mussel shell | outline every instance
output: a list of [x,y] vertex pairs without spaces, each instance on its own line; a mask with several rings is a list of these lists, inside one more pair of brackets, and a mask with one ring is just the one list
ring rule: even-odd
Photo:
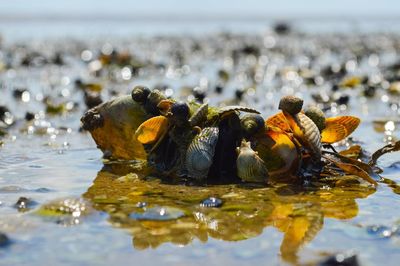
[[195,137],[189,146],[186,155],[186,167],[188,172],[188,176],[197,179],[203,179],[207,178],[208,173],[211,166],[213,162],[213,158],[219,134],[219,129],[216,127],[206,127]]
[[174,169],[175,169],[179,162],[181,155],[177,145],[171,138],[165,137],[161,142],[155,150],[150,154],[149,153],[148,159],[149,165],[154,166],[158,173],[162,174],[166,174],[170,173]]
[[227,106],[220,108],[218,112],[220,116],[223,116],[224,114],[236,111],[238,111],[250,113],[260,114],[260,112],[254,109],[253,108],[236,105],[231,105],[233,106]]
[[228,114],[220,121],[218,125],[220,137],[217,144],[215,151],[213,164],[210,170],[208,180],[209,183],[240,183],[240,179],[237,177],[236,162],[237,154],[236,149],[240,144],[243,137],[241,128],[240,124],[240,120],[237,114],[234,112],[229,114]]
[[126,95],[114,99],[97,106],[85,113],[81,120],[84,128],[86,128],[91,134],[99,149],[101,149],[106,156],[118,159],[134,160],[137,159],[146,159],[146,153],[141,143],[134,139],[134,133],[141,123],[142,124],[148,117],[148,116],[137,102],[133,101],[130,95]]

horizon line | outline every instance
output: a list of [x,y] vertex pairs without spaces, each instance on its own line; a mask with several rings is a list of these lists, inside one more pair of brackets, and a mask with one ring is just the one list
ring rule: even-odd
[[276,15],[263,15],[259,14],[253,15],[235,15],[213,14],[208,15],[190,14],[185,14],[183,15],[178,13],[162,14],[143,14],[139,15],[131,14],[124,14],[120,15],[116,14],[111,15],[107,14],[96,14],[98,15],[84,14],[67,15],[65,14],[38,15],[26,14],[4,14],[0,13],[0,21],[5,22],[21,22],[28,21],[32,22],[37,21],[51,21],[55,22],[60,21],[88,21],[86,22],[103,20],[104,21],[141,21],[145,22],[152,21],[160,22],[171,21],[177,22],[182,21],[235,21],[239,21],[260,22],[265,21],[288,22],[309,21],[330,22],[328,21],[341,22],[345,20],[348,22],[368,22],[372,20],[373,22],[386,21],[400,21],[400,15],[359,15],[355,16],[344,14],[346,15],[331,15],[327,16],[323,15]]

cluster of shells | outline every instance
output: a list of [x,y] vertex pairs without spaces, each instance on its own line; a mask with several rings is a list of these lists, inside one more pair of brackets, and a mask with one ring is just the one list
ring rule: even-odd
[[[211,107],[207,103],[183,102],[168,98],[157,90],[151,90],[143,86],[136,86],[132,91],[131,95],[106,103],[88,111],[82,119],[83,127],[91,132],[100,149],[110,158],[139,159],[144,158],[158,174],[190,179],[195,181],[215,183],[259,182],[266,183],[269,177],[317,175],[322,169],[321,158],[322,142],[332,143],[347,137],[358,125],[359,119],[352,117],[340,117],[340,121],[332,120],[327,128],[324,113],[316,107],[303,111],[303,100],[293,96],[286,96],[281,99],[279,106],[281,112],[265,120],[258,111],[250,107],[238,106]],[[120,143],[116,143],[111,131],[117,132]],[[127,152],[127,146],[136,147],[131,153]],[[350,120],[343,125],[343,118]],[[329,131],[325,136],[324,142],[323,131]],[[115,111],[109,106],[118,106]],[[127,113],[129,118],[123,118]],[[116,126],[106,126],[111,123]],[[125,124],[130,123],[129,129]],[[105,130],[108,134],[101,134]],[[340,130],[344,131],[340,136]],[[125,136],[120,132],[126,132]]]

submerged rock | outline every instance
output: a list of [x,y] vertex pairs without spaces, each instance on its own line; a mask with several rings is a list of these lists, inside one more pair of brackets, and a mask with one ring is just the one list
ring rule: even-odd
[[319,266],[358,266],[361,264],[359,264],[357,255],[356,255],[352,253],[347,254],[343,253],[340,253],[329,257],[324,261],[319,264]]
[[378,225],[374,225],[372,226],[368,226],[367,229],[368,234],[375,236],[379,238],[389,238],[395,236],[400,236],[400,227],[396,226],[388,227],[389,226]]
[[75,225],[80,223],[83,217],[87,216],[93,212],[93,210],[89,204],[83,199],[79,198],[65,198],[52,201],[41,206],[36,214],[42,217],[51,221],[54,221],[59,224],[66,225]]
[[11,242],[7,235],[5,234],[0,232],[0,248],[7,246],[11,243]]
[[144,220],[161,221],[165,221],[178,219],[184,216],[185,215],[183,211],[177,208],[171,207],[154,207],[146,210],[142,213],[135,212],[131,214],[130,213],[130,218],[137,220]]
[[27,211],[33,208],[33,207],[38,203],[33,200],[29,198],[25,197],[20,197],[17,202],[16,202],[14,206],[18,211],[23,212]]

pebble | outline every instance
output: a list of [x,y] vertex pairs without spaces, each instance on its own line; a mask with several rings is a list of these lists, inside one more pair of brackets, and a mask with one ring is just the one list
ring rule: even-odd
[[216,208],[221,207],[223,203],[224,202],[220,199],[215,197],[209,197],[201,202],[200,205],[201,207]]
[[31,208],[37,204],[36,202],[26,197],[20,197],[17,202],[16,202],[14,206],[18,211],[23,212],[30,210]]

